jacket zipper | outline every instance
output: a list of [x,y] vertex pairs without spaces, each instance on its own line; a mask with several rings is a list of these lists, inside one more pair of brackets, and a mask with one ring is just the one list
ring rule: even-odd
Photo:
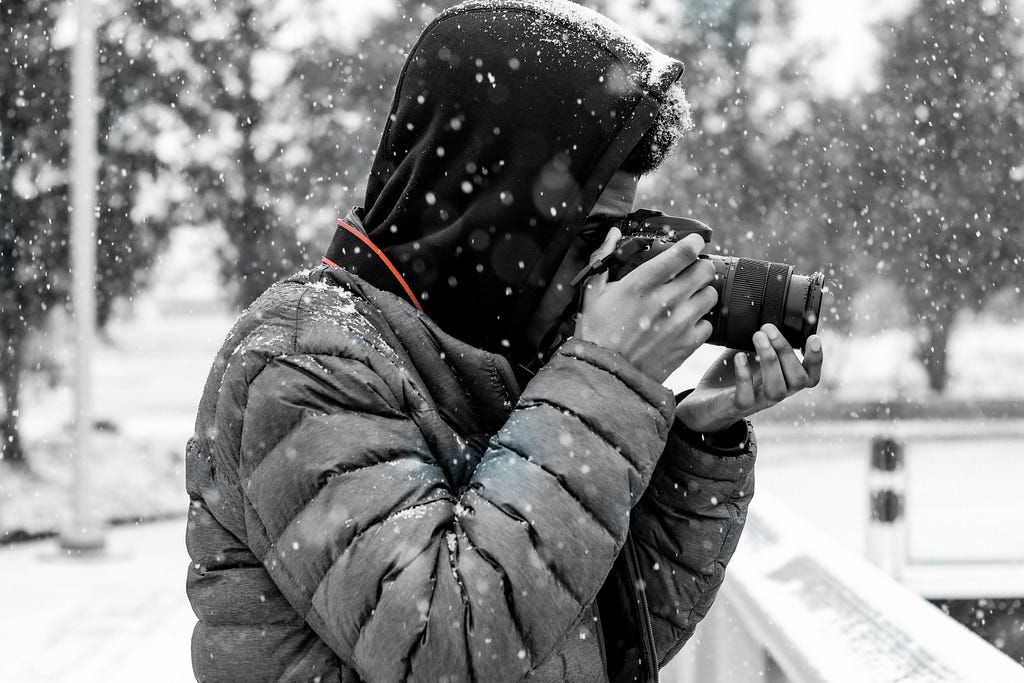
[[640,620],[642,631],[642,642],[647,668],[648,680],[654,683],[659,682],[658,665],[653,629],[644,583],[639,571],[639,562],[631,534],[628,534],[626,544],[627,548],[626,559],[629,579],[640,614]]

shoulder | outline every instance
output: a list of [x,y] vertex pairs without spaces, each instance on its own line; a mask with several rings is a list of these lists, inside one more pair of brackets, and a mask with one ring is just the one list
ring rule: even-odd
[[271,286],[238,317],[214,360],[201,403],[200,414],[218,412],[227,402],[244,406],[250,388],[267,368],[286,359],[304,357],[337,358],[367,366],[385,377],[395,372],[396,353],[386,339],[380,316],[374,314],[373,305],[355,288],[323,281],[317,274],[320,268],[300,272]]
[[314,268],[296,274],[272,285],[240,315],[226,341],[222,353],[229,357],[243,355],[255,356],[268,360],[276,357],[310,354],[347,355],[353,352],[361,356],[372,348],[385,355],[393,354],[381,328],[386,325],[373,303],[360,291],[344,280],[322,277],[323,268]]

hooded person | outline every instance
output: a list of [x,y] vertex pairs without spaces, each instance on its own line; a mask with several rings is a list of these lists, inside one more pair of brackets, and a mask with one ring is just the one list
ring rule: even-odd
[[[737,412],[720,411],[721,382],[703,393],[715,401],[680,403],[660,383],[711,333],[698,320],[715,302],[708,269],[695,259],[701,247],[685,240],[615,284],[594,276],[581,305],[566,282],[603,236],[606,252],[615,240],[599,216],[630,211],[637,174],[653,166],[690,119],[678,80],[683,68],[594,12],[560,0],[466,1],[440,14],[424,31],[407,58],[368,182],[365,204],[340,221],[323,265],[273,285],[239,318],[213,364],[187,451],[189,598],[199,620],[192,638],[193,667],[198,680],[374,681],[649,680],[682,646],[710,606],[740,534],[753,487],[754,442],[743,416],[800,389],[796,380]],[[753,392],[751,371],[737,356],[734,384]],[[758,349],[763,376],[769,378],[769,356]]]

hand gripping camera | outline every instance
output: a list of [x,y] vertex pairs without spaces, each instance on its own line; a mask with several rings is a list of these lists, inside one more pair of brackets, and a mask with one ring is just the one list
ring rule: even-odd
[[[752,336],[764,323],[773,323],[794,348],[803,348],[808,337],[817,331],[824,281],[824,274],[817,272],[809,276],[796,274],[790,265],[753,259],[714,255],[701,255],[700,258],[710,260],[717,270],[712,286],[718,291],[718,303],[704,318],[712,323],[713,331],[708,343],[746,351],[753,351]],[[690,234],[700,234],[707,243],[711,241],[712,229],[698,220],[664,215],[659,211],[641,209],[615,221],[613,225],[620,228],[623,236],[615,250],[601,260],[591,263],[574,278],[571,283],[574,287],[590,276],[608,270],[610,281],[620,279],[635,268]]]

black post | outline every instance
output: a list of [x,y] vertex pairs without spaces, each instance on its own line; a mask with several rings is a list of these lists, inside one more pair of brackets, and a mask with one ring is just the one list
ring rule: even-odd
[[906,561],[906,530],[904,518],[905,502],[904,443],[890,437],[877,436],[872,439],[871,445],[869,477],[870,513],[866,553],[869,559],[889,575],[897,579]]

